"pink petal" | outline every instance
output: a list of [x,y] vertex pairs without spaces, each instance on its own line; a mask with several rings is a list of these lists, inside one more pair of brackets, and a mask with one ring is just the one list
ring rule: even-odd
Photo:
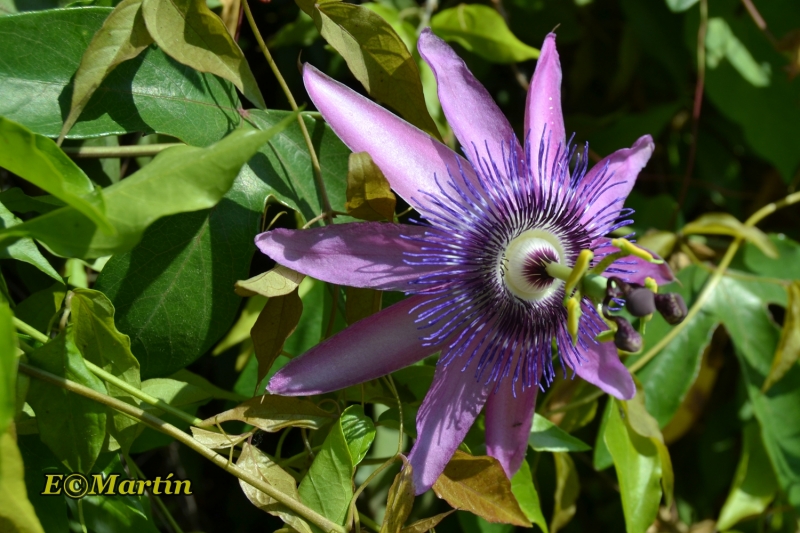
[[349,148],[355,152],[367,151],[385,175],[394,190],[413,206],[412,197],[421,198],[420,190],[432,192],[436,190],[434,174],[442,181],[448,178],[448,167],[453,174],[459,173],[459,160],[474,181],[474,175],[468,163],[445,145],[371,101],[332,79],[306,63],[303,70],[305,86],[314,104],[335,132]]
[[581,332],[578,346],[585,342],[589,348],[581,354],[584,359],[571,365],[576,374],[588,382],[593,384],[602,390],[620,399],[628,400],[634,397],[636,393],[636,387],[628,369],[623,365],[619,358],[616,347],[613,342],[598,343],[588,335]]
[[[503,161],[502,153],[509,154],[511,142],[521,157],[523,152],[508,121],[482,84],[476,80],[462,59],[441,39],[433,34],[430,28],[426,28],[419,37],[418,50],[435,74],[439,98],[444,112],[457,138],[475,166],[480,161],[478,155],[484,158],[489,156],[498,162]],[[498,163],[498,168],[502,171],[502,166]]]
[[340,389],[385,375],[417,362],[437,350],[431,346],[423,347],[415,321],[416,314],[410,314],[411,310],[425,300],[425,296],[412,296],[376,314],[358,321],[345,330],[322,342],[301,356],[292,360],[271,378],[267,389],[270,393],[291,396],[320,394]]
[[651,136],[646,135],[639,138],[630,149],[621,149],[603,159],[588,171],[582,182],[583,186],[579,192],[585,199],[586,209],[580,220],[591,230],[595,229],[599,233],[605,233],[604,229],[612,225],[634,185],[639,172],[646,166],[654,149],[654,144]]
[[413,468],[413,479],[416,495],[421,494],[429,489],[440,475],[460,444],[484,405],[491,387],[484,386],[476,377],[475,370],[480,356],[475,356],[470,366],[462,372],[460,360],[454,360],[446,368],[442,365],[437,366],[433,382],[418,412],[417,419],[417,429],[418,437],[408,457],[409,461]]
[[509,478],[516,473],[525,457],[533,416],[538,388],[536,386],[527,388],[523,391],[521,385],[516,385],[516,398],[513,393],[514,386],[511,379],[505,379],[501,384],[499,390],[491,394],[486,403],[486,443],[488,455],[496,458],[500,462]]
[[280,264],[302,273],[327,282],[347,286],[406,291],[411,290],[408,282],[428,273],[442,270],[440,266],[408,265],[405,261],[410,258],[404,253],[420,253],[422,242],[400,237],[406,236],[416,239],[424,238],[425,227],[375,222],[341,224],[302,230],[279,229],[259,234],[256,238],[256,244],[261,251]]
[[[532,171],[542,184],[546,184],[552,171],[553,162],[560,143],[562,151],[566,142],[565,129],[561,104],[561,88],[562,74],[559,57],[556,48],[556,35],[551,33],[545,38],[531,83],[528,91],[525,115],[525,129],[526,143],[530,143],[529,149],[533,160]],[[543,134],[547,155],[546,162],[543,166],[544,175],[539,176],[537,160]]]

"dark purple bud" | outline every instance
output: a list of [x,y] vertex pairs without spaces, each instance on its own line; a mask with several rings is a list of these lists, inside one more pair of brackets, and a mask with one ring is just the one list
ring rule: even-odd
[[633,288],[627,296],[625,304],[626,308],[633,316],[640,317],[646,316],[651,314],[656,310],[655,303],[654,294],[651,290],[642,287],[642,288]]
[[606,293],[607,297],[612,298],[624,298],[630,289],[627,283],[623,281],[617,277],[613,276],[608,278]]
[[642,349],[643,345],[642,337],[627,320],[622,317],[616,316],[612,318],[618,327],[614,337],[614,344],[621,350],[633,353],[638,352]]
[[688,310],[684,300],[679,294],[673,293],[655,294],[655,307],[669,324],[675,325],[683,321],[687,314]]

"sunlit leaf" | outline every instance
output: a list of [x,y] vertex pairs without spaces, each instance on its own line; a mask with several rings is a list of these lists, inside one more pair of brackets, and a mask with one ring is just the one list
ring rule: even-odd
[[454,509],[446,512],[435,515],[435,516],[419,520],[401,529],[399,533],[425,533],[434,528],[445,518],[454,512]]
[[753,421],[744,427],[744,443],[731,489],[721,510],[717,523],[717,527],[721,532],[729,529],[745,518],[759,515],[764,512],[775,496],[778,489],[777,481],[761,438],[759,424]]
[[401,456],[403,463],[403,468],[396,476],[389,490],[386,506],[386,510],[383,522],[380,529],[380,533],[391,533],[400,531],[411,512],[415,496],[414,492],[412,472],[412,467],[407,461],[404,456]]
[[768,374],[762,386],[762,391],[766,392],[769,388],[783,377],[797,362],[800,357],[800,281],[794,281],[787,287],[788,299],[781,336]]
[[14,438],[10,433],[3,430],[0,434],[0,524],[3,524],[4,531],[19,533],[43,533],[43,529],[31,503],[27,497],[22,458]]
[[716,68],[722,59],[727,59],[743,78],[756,87],[764,87],[770,85],[770,71],[769,66],[760,65],[753,57],[742,42],[735,36],[725,19],[720,17],[709,18],[705,42],[707,54],[706,58],[707,64],[711,69]]
[[536,451],[564,452],[579,451],[586,451],[592,449],[588,445],[563,430],[543,416],[535,413],[528,441],[529,445]]
[[[107,421],[107,410],[104,405],[49,383],[32,378],[27,400],[35,412],[41,439],[61,462],[71,470],[85,474],[90,472],[102,448],[106,433]],[[68,326],[60,335],[30,354],[31,363],[48,372],[81,384],[106,395],[106,389],[102,381],[89,371],[73,339],[72,326]]]
[[93,184],[85,174],[52,140],[32,132],[24,126],[6,118],[0,116],[0,165],[10,171],[63,201],[78,212],[86,216],[107,234],[113,234],[116,230],[106,216],[103,195],[96,191]]
[[[22,261],[32,265],[61,284],[63,279],[58,273],[41,253],[33,240],[29,238],[22,238],[5,247],[0,248],[0,258],[7,258]],[[0,202],[0,227],[8,228],[19,224],[23,222],[16,217]]]
[[111,13],[97,32],[82,57],[80,66],[75,74],[71,106],[69,114],[65,120],[58,140],[62,140],[77,120],[94,92],[113,69],[122,62],[137,56],[154,41],[145,26],[141,11],[142,0],[122,0]]
[[352,324],[360,320],[380,311],[382,302],[382,291],[378,291],[373,289],[353,287],[346,287],[345,317],[347,324]]
[[13,187],[4,191],[0,192],[0,204],[3,204],[8,210],[19,213],[27,213],[31,212],[43,214],[64,206],[64,202],[51,195],[29,196],[24,193],[20,187]]
[[286,340],[294,331],[302,315],[303,305],[297,291],[293,291],[285,295],[270,297],[259,315],[251,331],[255,354],[259,364],[257,381],[260,382],[268,372],[275,360],[280,354]]
[[550,525],[550,533],[555,533],[569,523],[572,519],[576,511],[576,502],[580,489],[578,475],[574,463],[568,453],[556,452],[553,454],[556,470],[556,489],[554,497],[554,507],[553,514]]
[[372,419],[365,414],[362,405],[351,405],[341,414],[340,424],[351,455],[353,465],[357,466],[366,456],[375,437],[376,433],[375,427]]
[[427,111],[423,95],[419,71],[415,62],[402,40],[384,19],[370,10],[357,5],[336,1],[314,3],[310,0],[299,0],[298,4],[314,21],[321,35],[345,60],[352,73],[372,97],[396,110],[404,119],[438,139],[439,135],[437,128]]
[[661,479],[666,505],[671,507],[674,487],[674,476],[671,459],[657,421],[647,411],[645,406],[644,391],[638,390],[636,396],[624,404],[626,421],[633,430],[640,435],[650,439],[657,449],[659,458],[659,464],[661,471]]
[[[300,497],[294,478],[282,469],[264,453],[254,446],[246,442],[242,445],[242,451],[237,461],[238,467],[262,480],[287,496],[299,501]],[[274,516],[278,516],[289,526],[299,533],[311,533],[310,527],[304,520],[269,496],[244,481],[240,480],[240,485],[247,498],[258,508]]]
[[310,401],[299,398],[267,395],[253,398],[234,408],[213,416],[203,421],[203,426],[209,426],[231,420],[240,420],[268,432],[274,432],[287,427],[302,427],[312,429],[318,429],[332,420],[334,416]]
[[196,386],[186,382],[168,378],[153,378],[141,382],[141,390],[149,395],[162,400],[166,403],[174,407],[179,407],[207,401],[213,397],[208,392]]
[[531,470],[527,461],[523,460],[520,468],[514,475],[511,480],[511,489],[521,509],[527,518],[534,524],[538,526],[544,533],[548,533],[548,526],[542,513],[539,496],[533,481]]
[[531,523],[522,511],[511,490],[511,484],[497,460],[488,456],[473,456],[457,450],[443,472],[433,486],[434,492],[456,509],[468,511],[490,522],[511,524],[531,528]]
[[16,404],[17,358],[17,345],[15,328],[12,321],[13,315],[7,303],[0,303],[0,435],[4,434],[15,414]]
[[350,154],[347,180],[347,197],[346,210],[349,215],[363,220],[376,221],[386,220],[393,221],[396,199],[388,181],[367,152],[359,152]]
[[776,248],[767,235],[757,228],[753,226],[747,226],[731,215],[726,213],[708,213],[685,225],[681,231],[684,235],[695,234],[710,234],[727,235],[744,239],[756,245],[767,257],[778,258],[778,253]]
[[162,50],[178,61],[200,71],[214,74],[230,81],[240,89],[245,96],[260,109],[266,108],[260,89],[241,50],[228,32],[222,20],[208,8],[204,0],[142,0],[142,13],[149,33]]
[[268,298],[287,295],[296,289],[306,276],[281,265],[277,265],[273,269],[255,276],[246,280],[240,280],[236,282],[234,290],[239,295],[244,297],[260,295]]
[[[139,363],[131,352],[129,337],[119,332],[114,323],[114,307],[103,293],[86,289],[76,289],[68,295],[75,343],[83,357],[135,388],[141,388]],[[122,413],[110,411],[108,431],[125,454],[141,428],[137,428],[138,423]],[[109,395],[136,406],[139,402],[132,396],[109,382],[106,386]],[[113,446],[109,451],[116,451]]]
[[[230,448],[241,442],[249,436],[249,434],[237,435],[232,435],[214,431],[210,431],[191,426],[190,429],[195,440],[207,447],[214,449],[225,449]],[[246,442],[243,446],[247,446]]]
[[250,332],[257,320],[259,315],[267,302],[267,299],[261,296],[255,296],[247,299],[243,309],[237,320],[222,340],[213,348],[212,355],[216,356],[222,354],[227,350],[242,343],[247,343],[247,350],[248,356],[252,351],[252,342]]
[[489,61],[499,63],[514,63],[539,58],[539,50],[520,41],[509,29],[501,15],[493,8],[480,4],[459,4],[458,6],[443,10],[434,15],[431,20],[431,28],[435,34],[447,41],[456,42],[467,50],[475,53]]
[[681,12],[687,10],[696,4],[700,0],[666,0],[667,6],[674,12]]

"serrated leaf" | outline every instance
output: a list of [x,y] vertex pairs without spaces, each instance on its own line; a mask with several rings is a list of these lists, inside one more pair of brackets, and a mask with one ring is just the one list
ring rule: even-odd
[[17,356],[18,349],[15,329],[12,320],[13,316],[8,303],[2,302],[0,306],[0,435],[4,435],[14,417],[16,409]]
[[546,522],[542,513],[539,496],[533,481],[531,470],[527,460],[523,460],[520,468],[514,475],[511,480],[511,489],[521,509],[527,518],[534,524],[540,527],[544,533],[548,533],[548,527]]
[[752,421],[744,427],[744,442],[732,486],[727,498],[720,512],[716,527],[721,531],[728,530],[745,518],[760,515],[765,511],[777,493],[778,487],[777,481],[761,438],[759,423]]
[[755,244],[767,257],[778,258],[778,253],[776,247],[765,233],[753,226],[747,226],[728,213],[707,213],[684,226],[681,231],[684,235],[697,234],[704,234],[727,235],[743,239]]
[[[137,389],[141,388],[139,363],[130,350],[130,338],[119,332],[114,323],[114,307],[105,295],[97,291],[86,289],[76,289],[68,295],[75,343],[84,358]],[[117,442],[123,453],[127,453],[130,445],[141,429],[136,421],[121,413],[112,411],[108,421],[108,432]],[[109,382],[106,387],[110,396],[137,406],[139,400]],[[108,451],[116,451],[113,446]]]
[[[134,59],[122,63],[107,76],[88,103],[80,119],[71,130],[67,138],[83,138],[136,132],[168,134],[192,145],[209,146],[240,125],[241,118],[237,110],[241,106],[233,85],[213,75],[200,73],[173,60],[158,48],[151,46]],[[0,65],[0,114],[24,125],[36,133],[57,138],[70,108],[73,76],[90,41],[113,9],[104,7],[83,7],[26,13],[11,17],[0,17],[0,48],[3,52],[3,61]]]
[[437,139],[441,140],[438,130],[426,108],[418,69],[413,57],[393,28],[379,15],[364,7],[338,1],[315,3],[310,0],[299,0],[298,4],[314,21],[321,35],[345,60],[350,70],[371,96],[394,109],[407,121],[425,131]]
[[137,56],[154,41],[145,26],[141,11],[142,0],[122,0],[111,13],[97,32],[81,58],[81,63],[75,75],[70,112],[65,121],[59,136],[59,144],[76,122],[97,88],[113,69],[122,62]]
[[794,281],[787,287],[788,301],[780,339],[772,361],[770,369],[762,386],[762,392],[766,392],[769,388],[781,379],[797,362],[800,357],[800,281]]
[[363,220],[376,221],[386,220],[393,221],[396,202],[396,198],[388,181],[380,169],[373,161],[367,152],[350,153],[347,180],[347,194],[346,210],[349,215]]
[[[242,451],[236,463],[238,467],[269,484],[287,496],[299,501],[300,497],[294,478],[282,469],[263,452],[245,441],[242,447]],[[311,533],[310,527],[304,520],[269,496],[240,479],[239,483],[246,497],[258,508],[272,515],[280,518],[297,533]]]
[[[61,276],[55,270],[41,253],[33,240],[29,238],[22,238],[5,247],[0,248],[0,258],[7,258],[25,262],[32,265],[58,282],[63,283]],[[16,217],[0,202],[0,228],[8,228],[23,223]]]
[[231,186],[240,168],[258,149],[291,120],[290,116],[269,131],[237,130],[209,148],[198,148],[186,146],[173,147],[162,152],[147,166],[104,191],[106,215],[118,234],[112,236],[101,233],[95,224],[72,207],[65,207],[0,232],[0,239],[15,237],[32,237],[42,241],[57,253],[68,257],[85,258],[100,257],[129,250],[141,239],[145,229],[159,218],[177,213],[213,207]]
[[0,116],[0,165],[45,191],[59,198],[92,221],[107,234],[114,234],[116,230],[106,216],[103,195],[95,190],[94,185],[85,174],[52,140],[32,132],[21,124]]
[[419,520],[400,530],[400,533],[425,533],[436,527],[442,520],[454,512],[454,509],[446,512],[435,515],[435,516]]
[[539,58],[539,50],[522,42],[511,32],[502,16],[493,8],[480,4],[459,4],[458,6],[440,11],[430,19],[431,28],[436,35],[447,41],[456,42],[467,50],[476,54],[489,61],[497,63],[513,63]]
[[392,533],[401,531],[412,510],[415,495],[413,486],[412,467],[408,462],[405,457],[401,455],[403,466],[402,470],[398,473],[389,489],[384,517],[379,533]]
[[203,421],[202,426],[209,426],[231,420],[239,420],[269,432],[275,432],[287,427],[301,427],[311,429],[318,429],[332,420],[334,416],[310,401],[294,397],[289,397],[265,395],[248,400],[238,406],[211,417]]
[[259,383],[268,372],[275,360],[281,353],[286,340],[294,331],[302,315],[303,305],[297,291],[293,291],[288,294],[269,298],[266,304],[259,315],[251,331],[251,335],[256,357],[259,362],[257,380]]
[[351,455],[353,466],[357,466],[366,456],[371,446],[376,434],[375,426],[371,418],[366,415],[361,405],[351,405],[342,414],[340,420],[340,424]]
[[554,497],[554,507],[553,514],[550,525],[550,533],[556,533],[571,521],[576,511],[576,502],[580,489],[578,475],[574,463],[571,458],[567,453],[557,452],[553,454],[556,470],[556,489]]
[[529,445],[536,451],[562,452],[583,451],[591,450],[591,447],[563,430],[542,415],[534,414],[533,422],[528,440]]
[[532,527],[530,522],[520,508],[511,490],[511,484],[497,460],[488,456],[473,456],[457,450],[443,472],[434,484],[433,489],[437,496],[445,500],[456,509],[468,511],[490,522],[511,524],[526,527]]
[[214,74],[230,81],[258,108],[267,109],[257,83],[241,50],[228,32],[222,20],[208,8],[204,0],[142,0],[142,13],[149,33],[162,50],[178,61],[199,71]]
[[[107,410],[103,405],[49,383],[32,378],[27,399],[35,413],[41,439],[69,470],[86,474],[90,472],[102,449],[107,427]],[[72,325],[68,326],[59,336],[29,354],[32,364],[48,372],[81,384],[106,395],[106,389],[102,381],[89,371],[73,340]]]
[[5,530],[16,533],[43,533],[44,531],[33,507],[27,497],[22,458],[14,437],[3,429],[0,433],[0,524],[3,524]]
[[[298,489],[301,501],[335,523],[343,525],[354,493],[352,479],[354,472],[354,467],[349,449],[340,423],[334,423],[322,446]],[[313,531],[320,531],[318,527],[312,526]]]
[[[213,449],[227,449],[233,447],[247,438],[250,434],[248,433],[240,435],[233,435],[212,431],[206,430],[192,426],[190,428],[193,438],[203,445]],[[246,442],[243,446],[249,446]]]
[[287,295],[296,289],[305,277],[305,275],[294,271],[282,265],[278,265],[272,269],[245,280],[239,280],[235,283],[234,290],[239,296],[248,297],[260,295],[268,298]]

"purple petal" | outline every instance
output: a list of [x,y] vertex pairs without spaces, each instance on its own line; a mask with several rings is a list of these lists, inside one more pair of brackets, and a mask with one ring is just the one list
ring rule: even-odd
[[270,393],[291,396],[320,394],[340,389],[385,375],[416,362],[431,354],[436,348],[423,346],[415,319],[417,314],[410,314],[411,310],[428,298],[423,296],[412,296],[376,314],[358,321],[345,330],[322,342],[301,356],[291,361],[272,377],[267,388]]
[[563,151],[566,141],[565,130],[561,104],[561,89],[562,73],[558,54],[555,43],[556,37],[555,33],[551,33],[545,38],[531,83],[528,91],[525,115],[525,130],[526,142],[530,143],[531,158],[536,161],[543,135],[548,156],[543,167],[545,175],[539,176],[538,165],[534,164],[532,171],[542,184],[546,184],[560,143]]
[[480,357],[476,356],[470,366],[462,372],[459,360],[454,360],[446,367],[442,365],[437,366],[433,382],[418,412],[417,419],[417,429],[418,437],[408,457],[409,461],[413,468],[413,479],[416,495],[421,494],[429,489],[441,474],[483,407],[490,389],[478,381],[474,372]]
[[314,104],[335,132],[349,148],[355,152],[367,151],[398,194],[413,206],[412,197],[420,197],[419,190],[435,191],[434,173],[441,179],[447,179],[449,167],[454,174],[458,174],[458,162],[461,161],[465,171],[470,174],[470,179],[476,179],[466,161],[446,146],[385,109],[325,75],[307,63],[303,70],[305,86]]
[[587,208],[581,218],[581,222],[585,223],[590,231],[595,228],[598,234],[606,233],[603,228],[609,228],[617,217],[634,185],[639,172],[645,167],[654,149],[654,145],[651,136],[646,135],[639,138],[630,149],[622,149],[617,151],[598,162],[586,175],[583,180],[583,187],[578,193],[584,195]]
[[[654,279],[658,285],[670,283],[676,279],[671,269],[667,263],[655,264],[634,256],[630,256],[618,260],[613,263],[605,273],[606,276],[614,275],[627,282],[643,285],[646,277],[650,277]],[[610,239],[603,237],[596,240],[592,246],[596,255],[614,253],[619,251],[619,249],[610,245]],[[655,259],[662,259],[659,255],[645,248],[641,248],[649,252]]]
[[[419,37],[418,50],[435,74],[439,98],[444,112],[457,138],[473,163],[477,165],[479,161],[478,153],[484,157],[491,156],[496,161],[502,161],[502,153],[508,154],[512,142],[520,157],[523,153],[508,121],[482,84],[476,80],[462,59],[441,39],[433,34],[430,28],[426,28]],[[489,154],[485,153],[488,145]]]
[[341,224],[302,230],[278,229],[260,234],[256,238],[256,244],[261,251],[280,264],[302,273],[324,281],[340,285],[404,291],[410,290],[408,282],[428,273],[443,270],[441,266],[408,265],[405,261],[404,253],[419,253],[423,244],[418,241],[400,237],[424,238],[425,227],[375,222]]
[[513,383],[511,379],[505,379],[497,392],[490,395],[486,403],[486,443],[488,455],[496,458],[500,462],[509,478],[515,474],[524,459],[528,444],[528,439],[532,423],[537,391],[536,387],[528,387],[523,391],[521,386],[517,387],[516,398],[513,393]]
[[636,393],[636,387],[628,369],[623,365],[619,358],[616,347],[613,342],[598,343],[583,331],[578,346],[584,343],[590,347],[581,354],[584,359],[574,364],[573,369],[578,376],[619,399],[628,400],[634,397]]

